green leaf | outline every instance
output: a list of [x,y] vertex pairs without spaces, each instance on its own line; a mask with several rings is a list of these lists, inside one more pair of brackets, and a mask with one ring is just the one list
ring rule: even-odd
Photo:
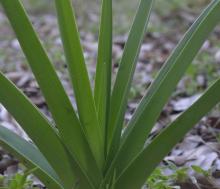
[[110,104],[111,86],[111,82],[112,60],[112,0],[102,0],[102,11],[100,28],[99,35],[98,56],[97,64],[96,69],[95,85],[94,96],[96,107],[98,114],[100,126],[102,129],[103,137],[105,140],[106,133],[107,121],[109,117]]
[[[88,177],[92,179],[94,183],[98,184],[98,180],[101,176],[100,172],[94,157],[89,146],[86,138],[82,128],[69,99],[65,92],[63,87],[51,63],[38,38],[27,16],[23,7],[19,0],[0,0],[20,43],[24,53],[40,86],[56,124],[63,142],[68,149],[75,160],[79,165]],[[81,87],[83,90],[85,89]]]
[[61,189],[63,188],[61,182],[59,178],[45,158],[37,148],[32,144],[23,139],[19,136],[6,128],[2,126],[0,126],[0,143],[3,148],[7,150],[18,158],[20,162],[24,164],[27,168],[31,169],[35,167],[39,167],[38,168],[34,173],[49,189]]
[[56,5],[61,35],[63,43],[64,49],[69,71],[73,86],[77,104],[79,116],[81,122],[87,138],[93,153],[100,168],[102,168],[104,161],[104,150],[101,129],[99,123],[94,101],[91,88],[87,71],[80,41],[73,10],[71,0],[56,0]]
[[156,167],[170,151],[198,121],[214,107],[220,100],[220,78],[212,86],[187,110],[183,113],[160,134],[146,147],[143,149],[123,171],[116,181],[116,185],[115,189],[119,189],[124,188],[128,189],[141,188],[147,177],[149,177]]
[[163,107],[166,103],[175,87],[190,64],[198,52],[204,41],[220,20],[220,0],[214,0],[205,10],[191,27],[178,45],[165,64],[162,68],[157,77],[153,83],[149,88],[147,93],[141,102],[128,125],[122,139],[122,143],[119,154],[118,154],[114,164],[116,164],[117,170],[120,173],[129,163],[141,150],[149,133],[157,120]]
[[200,174],[206,177],[209,177],[210,176],[208,171],[205,170],[198,166],[194,165],[191,166],[192,170],[193,170],[198,174]]
[[118,147],[120,139],[124,116],[126,108],[127,103],[127,99],[130,88],[131,83],[135,69],[138,56],[143,38],[144,38],[149,19],[153,2],[153,0],[141,0],[140,4],[131,29],[129,35],[127,43],[126,43],[122,58],[120,62],[120,66],[117,75],[112,94],[110,111],[111,119],[109,119],[108,132],[108,147],[111,148],[110,155],[110,162],[115,152]]
[[[66,189],[72,188],[75,182],[80,178],[82,181],[82,188],[86,189],[88,184],[86,176],[87,175],[83,176],[82,171],[78,168],[78,164],[72,159],[70,157],[59,138],[55,131],[53,127],[37,108],[37,107],[33,105],[25,95],[17,89],[15,85],[12,83],[0,72],[0,84],[1,88],[0,93],[0,101],[3,105],[11,114],[25,131],[28,135],[33,141],[44,156],[56,172],[63,184]],[[76,168],[72,169],[73,165]]]

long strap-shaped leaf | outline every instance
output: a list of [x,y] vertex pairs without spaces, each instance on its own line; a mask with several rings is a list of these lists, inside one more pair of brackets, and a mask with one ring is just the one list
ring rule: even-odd
[[192,26],[187,33],[183,39],[179,44],[163,67],[158,76],[154,82],[150,87],[147,94],[142,100],[140,104],[128,126],[128,128],[123,136],[122,145],[119,153],[116,159],[117,165],[117,171],[120,172],[136,155],[142,149],[145,142],[146,138],[151,130],[157,119],[163,107],[167,101],[175,87],[178,82],[196,55],[205,40],[209,34],[217,24],[220,20],[220,0],[214,0],[205,10]]
[[73,173],[69,159],[65,150],[54,130],[47,120],[38,110],[6,77],[0,72],[0,101],[3,105],[12,115],[25,131],[37,146],[42,153],[56,172],[62,181],[65,188],[70,189],[74,184],[74,182],[77,178],[76,174]]
[[95,160],[93,156],[87,141],[85,137],[79,121],[76,115],[69,99],[65,92],[61,83],[51,63],[38,38],[19,0],[0,0],[11,23],[19,41],[24,52],[35,76],[42,90],[50,110],[61,135],[62,139],[70,152],[88,177],[92,178],[95,183],[101,175]]
[[35,167],[39,168],[33,173],[50,189],[61,189],[63,188],[59,179],[59,178],[45,158],[37,148],[32,144],[28,142],[19,136],[8,129],[2,126],[0,126],[0,143],[2,147],[7,150],[18,158],[20,162],[24,164],[27,168],[31,169]]
[[197,101],[186,111],[182,114],[167,128],[158,136],[154,139],[152,143],[147,146],[129,165],[123,172],[116,182],[115,189],[119,189],[123,188],[130,189],[139,189],[145,183],[146,179],[150,175],[157,165],[161,162],[165,155],[169,153],[170,151],[191,128],[206,114],[220,101],[220,78],[216,83],[209,88],[201,98]]
[[71,0],[56,0],[56,5],[59,23],[63,44],[69,71],[73,86],[77,104],[78,109],[79,117],[92,150],[95,157],[100,168],[102,167],[104,159],[104,154],[103,141],[101,135],[101,130],[98,119],[94,101],[90,84],[87,71],[81,46],[79,36],[73,11]]
[[119,143],[124,116],[126,108],[128,94],[135,69],[138,56],[142,41],[144,37],[148,23],[153,2],[153,0],[140,0],[140,4],[129,35],[120,64],[119,70],[117,74],[116,80],[115,82],[111,99],[111,106],[110,111],[111,119],[109,119],[108,132],[108,145],[111,145],[110,160],[111,162],[111,157],[114,153],[117,148]]
[[96,107],[98,114],[100,125],[101,129],[102,127],[103,138],[106,138],[106,129],[108,117],[109,112],[110,108],[111,82],[112,60],[112,0],[102,0],[102,11],[100,28],[99,35],[98,56],[96,71],[94,95]]

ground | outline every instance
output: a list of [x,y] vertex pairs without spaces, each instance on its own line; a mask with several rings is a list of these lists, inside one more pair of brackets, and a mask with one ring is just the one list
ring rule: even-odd
[[[148,87],[155,77],[159,69],[164,63],[184,33],[205,6],[210,1],[206,0],[199,0],[195,2],[187,0],[182,1],[174,0],[167,2],[163,0],[157,0],[141,50],[133,83],[130,94],[125,123],[129,121],[142,96],[146,93]],[[151,133],[151,137],[156,135],[182,112],[188,108],[215,79],[219,77],[220,69],[220,28],[218,26],[202,47],[201,51],[186,73],[174,92],[172,97],[162,112],[157,124]],[[218,173],[220,169],[220,126],[219,113],[220,107],[216,105],[216,108],[197,125],[176,147],[165,159],[165,161],[171,161],[178,167],[189,167],[193,165],[198,166],[207,171],[211,170],[212,173],[211,180],[202,184],[212,183],[207,187],[202,186],[201,188],[219,188],[218,177]],[[4,14],[0,8],[0,68],[17,86],[23,90],[28,97],[50,118],[46,103],[41,95],[37,84],[27,65],[18,43],[12,31]],[[45,1],[23,0],[33,23],[60,76],[71,98],[73,104],[75,104],[73,94],[69,82],[55,15],[52,1]],[[93,81],[94,77],[97,49],[98,26],[99,1],[95,0],[75,0],[73,5],[77,6],[77,16],[81,37],[91,81]],[[114,77],[117,72],[119,62],[130,26],[138,4],[137,0],[128,1],[118,0],[114,5],[114,34],[113,57],[113,82]],[[5,126],[12,129],[24,137],[27,137],[3,107],[0,105],[0,123]],[[195,174],[195,170],[189,170],[191,176]],[[8,168],[8,164],[0,170],[4,173],[4,169]],[[194,184],[189,187],[198,187]]]

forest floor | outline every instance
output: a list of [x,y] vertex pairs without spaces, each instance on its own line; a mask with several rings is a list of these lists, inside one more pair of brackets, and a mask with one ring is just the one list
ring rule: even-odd
[[[141,50],[132,86],[130,93],[125,122],[128,122],[141,99],[154,79],[158,71],[183,35],[201,11],[208,1],[201,0],[194,4],[186,0],[181,3],[174,0],[170,4],[165,3],[161,0],[157,5],[151,17],[148,31],[144,40]],[[195,189],[205,188],[209,189],[220,188],[220,109],[219,105],[205,117],[195,127],[170,153],[160,165],[166,168],[162,171],[167,175],[176,173],[178,169],[187,168],[187,172],[190,176],[191,184],[182,186],[182,188]],[[219,77],[220,71],[220,26],[216,29],[204,44],[199,54],[190,66],[182,80],[179,83],[170,100],[164,109],[156,125],[151,134],[153,136],[159,133],[161,129],[165,127],[192,104],[213,81]],[[3,12],[0,9],[0,70],[6,74],[44,113],[50,117],[47,106],[35,80],[28,67],[25,59],[18,42],[15,37]],[[53,61],[59,75],[74,105],[75,104],[72,90],[69,83],[61,42],[52,4],[40,4],[29,6],[30,0],[24,0],[31,16],[31,19],[50,57]],[[95,68],[97,52],[98,24],[98,10],[97,2],[81,4],[79,0],[76,1],[78,22],[87,65],[91,81],[94,79]],[[117,72],[120,58],[122,54],[131,22],[137,6],[137,1],[132,1],[131,4],[120,1],[120,5],[115,6],[114,11],[115,14],[114,21],[113,68],[113,82]],[[23,137],[27,137],[17,124],[2,106],[0,106],[0,123],[6,127],[12,129]],[[209,176],[204,182],[204,174],[199,171],[191,169],[192,165],[202,168]],[[0,174],[8,170],[8,166],[1,166],[0,160]],[[2,159],[8,158],[2,150]],[[167,169],[167,162],[172,162],[172,166],[169,165]],[[125,10],[124,14],[120,10]],[[200,175],[203,179],[199,179]]]

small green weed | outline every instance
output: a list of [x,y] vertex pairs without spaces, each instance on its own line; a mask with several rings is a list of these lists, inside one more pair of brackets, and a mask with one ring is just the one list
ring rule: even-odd
[[[211,182],[213,178],[212,179],[211,169],[207,171],[198,166],[193,165],[189,167],[185,166],[179,168],[174,164],[171,162],[167,162],[167,165],[163,166],[159,166],[148,179],[146,183],[146,185],[147,189],[181,189],[180,185],[177,183],[183,183],[190,182],[197,187],[198,186],[199,186],[196,176],[202,176],[207,179]],[[189,170],[193,171],[192,175],[196,175],[194,176],[189,176]],[[168,169],[171,173],[167,174]]]
[[35,169],[25,171],[20,173],[16,173],[15,175],[10,176],[6,176],[4,175],[0,176],[0,189],[38,189],[38,187],[33,187],[33,181],[30,179],[28,179],[29,176],[34,173],[34,171],[38,168],[33,168]]

